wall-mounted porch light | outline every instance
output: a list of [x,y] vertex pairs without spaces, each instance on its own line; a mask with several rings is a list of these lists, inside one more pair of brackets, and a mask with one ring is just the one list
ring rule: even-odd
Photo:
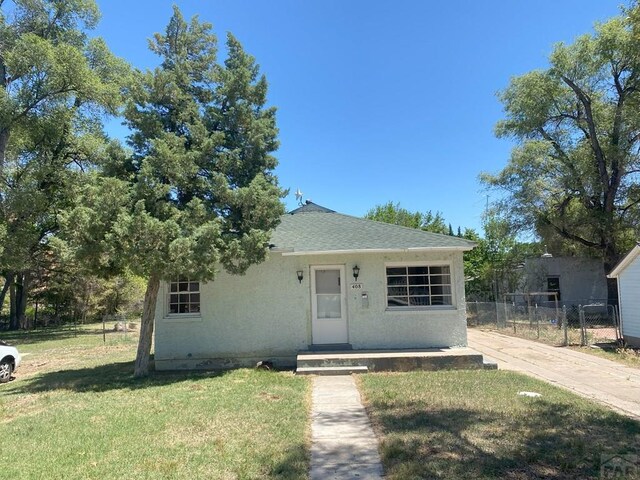
[[360,272],[360,268],[356,265],[353,268],[353,276],[355,281],[357,281]]
[[302,270],[298,270],[297,273],[297,277],[299,281],[300,285],[302,283],[303,277],[303,272]]

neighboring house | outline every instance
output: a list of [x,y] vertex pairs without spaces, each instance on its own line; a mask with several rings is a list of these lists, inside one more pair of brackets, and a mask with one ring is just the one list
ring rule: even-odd
[[621,320],[621,331],[623,339],[629,346],[640,347],[640,244],[638,244],[625,256],[611,272],[608,277],[617,279],[618,290],[619,308]]
[[[556,292],[560,305],[574,305],[598,302],[606,302],[608,297],[606,277],[602,260],[594,258],[580,257],[554,257],[547,253],[537,258],[529,258],[525,260],[521,293],[532,292]],[[555,295],[542,296],[538,301],[554,301]]]
[[283,216],[272,237],[269,257],[265,262],[253,266],[241,277],[221,271],[214,281],[203,283],[185,278],[162,283],[156,312],[155,363],[157,369],[216,368],[249,365],[259,360],[269,360],[278,365],[294,365],[297,352],[313,349],[410,349],[463,346],[467,345],[463,253],[476,245],[464,239],[343,215],[307,201],[305,205]]

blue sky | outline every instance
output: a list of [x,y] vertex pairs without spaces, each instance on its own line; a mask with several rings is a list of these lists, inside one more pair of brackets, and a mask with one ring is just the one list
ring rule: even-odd
[[[446,1],[276,0],[210,0],[206,1],[98,0],[103,16],[96,33],[104,37],[114,52],[139,68],[153,68],[158,60],[147,48],[147,39],[165,28],[175,2],[187,18],[195,14],[212,23],[221,43],[229,30],[239,39],[247,51],[255,56],[270,84],[269,104],[277,106],[281,146],[277,154],[280,163],[276,171],[282,185],[292,190],[285,201],[289,209],[296,207],[293,192],[300,187],[307,199],[346,214],[361,216],[374,206],[392,200],[411,210],[440,211],[451,225],[479,229],[487,193],[477,180],[481,171],[497,172],[507,163],[512,143],[494,136],[493,129],[503,112],[495,93],[506,87],[511,77],[545,66],[554,42],[571,42],[576,36],[592,31],[593,24],[619,14],[620,0],[450,0]],[[114,136],[125,136],[125,130],[112,121],[108,131]]]

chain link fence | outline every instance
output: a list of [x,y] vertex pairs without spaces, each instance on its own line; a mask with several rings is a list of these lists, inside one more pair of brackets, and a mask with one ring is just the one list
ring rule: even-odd
[[507,301],[503,302],[467,302],[467,322],[469,327],[478,327],[496,330],[503,333],[540,341],[557,346],[578,345],[582,346],[598,344],[619,343],[621,338],[617,307],[605,303],[589,302],[582,303],[564,302],[556,304],[556,302],[529,302]]

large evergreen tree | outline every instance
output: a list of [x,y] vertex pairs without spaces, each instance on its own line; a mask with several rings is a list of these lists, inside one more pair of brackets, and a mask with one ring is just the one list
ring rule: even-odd
[[182,275],[204,281],[213,279],[220,264],[229,272],[241,274],[253,263],[265,260],[271,233],[284,210],[280,199],[284,194],[272,172],[277,163],[272,154],[278,147],[275,108],[266,108],[267,83],[254,61],[231,34],[227,39],[228,56],[222,65],[216,62],[217,42],[209,24],[201,22],[195,16],[189,23],[175,6],[165,34],[156,34],[149,46],[161,59],[161,65],[152,71],[138,72],[130,90],[125,116],[132,133],[128,140],[132,151],[113,149],[111,159],[93,184],[86,189],[84,206],[75,210],[68,220],[73,227],[73,240],[80,248],[80,254],[105,271],[117,271],[126,267],[148,279],[135,372],[136,376],[147,375],[157,297],[160,281]]

